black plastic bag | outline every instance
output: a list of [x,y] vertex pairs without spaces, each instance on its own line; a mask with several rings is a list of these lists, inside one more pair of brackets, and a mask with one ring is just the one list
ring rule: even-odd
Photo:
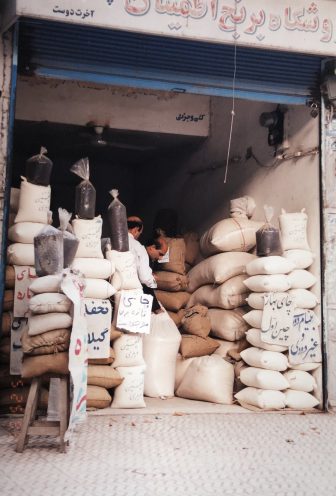
[[86,219],[92,219],[95,217],[96,197],[96,191],[93,185],[89,180],[89,158],[82,158],[71,167],[70,171],[82,178],[84,180],[76,187],[75,196],[75,213],[79,218]]
[[47,149],[41,146],[40,154],[34,156],[30,158],[26,161],[26,177],[28,182],[38,185],[44,186],[48,186],[50,183],[50,179],[53,163],[45,154],[47,153]]
[[63,270],[64,259],[63,250],[63,235],[61,231],[51,226],[47,226],[42,229],[38,235],[34,237],[34,252],[36,273],[39,277],[47,275],[53,275],[59,273]]
[[69,223],[72,214],[65,209],[59,208],[58,210],[59,216],[59,220],[60,224],[59,229],[63,235],[63,241],[64,263],[64,268],[68,268],[72,263],[74,259],[79,245],[79,241],[76,237],[72,231],[71,225]]
[[114,198],[108,208],[108,217],[110,228],[110,236],[112,249],[120,252],[124,252],[129,251],[129,240],[128,236],[127,215],[125,206],[121,203],[117,197],[119,193],[117,189],[113,189],[109,192]]
[[263,257],[267,256],[276,255],[282,255],[282,250],[280,240],[279,229],[277,229],[270,224],[270,222],[273,216],[273,207],[268,206],[264,204],[264,210],[266,222],[256,233],[256,242],[257,256]]

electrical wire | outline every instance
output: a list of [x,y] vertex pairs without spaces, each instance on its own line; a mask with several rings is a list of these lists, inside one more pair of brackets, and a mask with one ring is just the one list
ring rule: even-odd
[[[224,180],[224,184],[226,184],[227,180],[228,171],[229,165],[229,161],[232,137],[233,125],[235,114],[235,95],[236,81],[237,59],[237,45],[236,38],[235,36],[234,49],[234,68],[232,86],[232,101],[231,118],[228,147],[226,162]],[[235,33],[236,35],[236,30],[237,28],[235,24],[235,26]]]

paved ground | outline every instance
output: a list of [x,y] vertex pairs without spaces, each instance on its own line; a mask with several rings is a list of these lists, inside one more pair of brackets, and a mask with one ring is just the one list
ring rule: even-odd
[[318,414],[309,415],[272,413],[228,414],[175,414],[157,415],[129,415],[89,416],[87,421],[76,435],[66,454],[58,454],[54,441],[33,437],[23,454],[14,453],[15,431],[20,425],[1,419],[0,424],[5,430],[0,431],[0,484],[2,496],[43,496],[158,496],[224,496],[229,495],[280,496],[332,496],[336,494],[336,415]]

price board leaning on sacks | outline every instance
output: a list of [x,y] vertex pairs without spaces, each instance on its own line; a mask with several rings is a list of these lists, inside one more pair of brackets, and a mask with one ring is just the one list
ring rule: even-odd
[[151,312],[153,297],[150,295],[140,293],[138,290],[130,291],[132,290],[122,290],[118,309],[117,320],[117,328],[127,330],[125,331],[148,334],[150,333]]

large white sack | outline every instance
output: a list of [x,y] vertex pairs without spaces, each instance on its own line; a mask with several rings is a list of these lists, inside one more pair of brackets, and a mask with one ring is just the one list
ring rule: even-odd
[[214,308],[233,309],[244,305],[248,294],[248,292],[244,283],[246,276],[244,275],[240,275],[232,278],[217,287],[210,285],[200,286],[191,296],[187,305],[187,308],[199,303],[210,308]]
[[311,309],[315,308],[318,304],[319,302],[316,296],[313,292],[306,289],[292,289],[288,291],[288,293],[295,298],[295,307],[306,309]]
[[145,365],[140,366],[122,367],[117,367],[116,369],[124,379],[122,383],[114,389],[114,394],[111,406],[113,408],[144,408],[146,405],[143,397],[144,391],[144,381]]
[[237,308],[232,310],[228,310],[220,309],[213,308],[208,310],[208,316],[211,322],[211,335],[222,339],[230,341],[234,341],[239,340],[243,338],[248,327],[247,323],[244,321],[243,316],[246,311],[242,308]]
[[72,227],[75,235],[79,241],[79,245],[76,254],[76,258],[104,258],[102,252],[101,248],[102,226],[102,220],[100,216],[98,216],[93,219],[83,219],[77,218],[72,220]]
[[258,328],[260,329],[261,327],[263,312],[262,310],[251,310],[243,315],[243,319],[253,328]]
[[124,252],[119,252],[115,250],[110,250],[106,252],[106,258],[111,261],[114,267],[115,267],[115,271],[111,281],[113,286],[118,290],[122,290],[141,289],[142,287],[138,276],[135,258],[134,254],[130,251]]
[[187,369],[181,383],[176,391],[176,395],[183,398],[205,401],[223,404],[232,404],[233,400],[233,393],[234,371],[233,365],[227,361],[216,355],[212,355],[195,358]]
[[229,218],[220,221],[203,234],[200,240],[200,248],[203,255],[208,256],[216,253],[238,251],[243,252],[247,252],[256,246],[256,232],[263,224],[263,223],[241,218],[237,219]]
[[281,372],[273,370],[268,370],[260,368],[252,367],[248,367],[241,370],[239,378],[242,383],[247,386],[264,389],[281,391],[291,387],[288,381]]
[[236,393],[235,397],[242,406],[249,405],[257,407],[263,409],[282,409],[286,407],[285,401],[285,397],[284,393],[280,391],[259,389],[252,387],[247,387]]
[[222,253],[212,256],[198,264],[188,272],[189,281],[188,290],[191,294],[192,293],[201,286],[207,284],[221,284],[234,276],[246,273],[246,264],[250,262],[256,258],[256,256],[248,253],[240,252],[236,252],[234,253]]
[[72,269],[80,271],[86,278],[103,279],[107,279],[113,274],[114,268],[113,264],[110,260],[93,258],[78,258],[76,257],[73,261],[71,265]]
[[12,225],[8,230],[8,239],[13,242],[29,244],[33,244],[35,235],[36,237],[40,232],[47,224],[38,223],[32,222],[22,222]]
[[158,314],[152,314],[150,334],[144,335],[143,342],[143,357],[146,364],[144,394],[150,397],[170,397],[174,396],[175,375],[177,356],[181,340],[181,335],[176,325],[166,312]]
[[180,353],[178,353],[176,361],[175,378],[175,382],[174,391],[176,391],[181,383],[186,371],[187,370],[189,366],[196,357],[193,357],[184,359]]
[[[311,309],[315,308],[319,301],[314,293],[306,289],[291,289],[286,292],[277,292],[277,300],[285,298],[289,295],[295,298],[295,307],[306,309]],[[246,301],[249,306],[254,309],[263,310],[264,306],[264,297],[265,293],[250,293]]]
[[72,303],[70,299],[65,295],[61,293],[56,293],[48,293],[38,294],[32,297],[29,302],[29,309],[32,313],[37,314],[45,314],[49,313],[56,312],[66,313],[70,311]]
[[294,370],[311,371],[318,369],[321,364],[322,363],[316,362],[307,362],[299,364],[292,365],[294,364],[289,364],[289,368]]
[[313,394],[319,402],[320,407],[322,407],[323,403],[323,377],[322,366],[323,365],[319,364],[319,367],[313,371],[312,370],[312,375],[315,381],[315,385],[314,387]]
[[113,341],[113,348],[115,355],[115,359],[113,363],[113,368],[120,367],[133,367],[137,366],[144,365],[143,352],[143,335],[138,333],[127,333],[123,332],[122,336],[121,336]]
[[316,386],[316,382],[313,376],[309,372],[298,370],[289,370],[284,373],[284,377],[288,380],[291,389],[302,391],[309,392],[313,391]]
[[45,332],[56,329],[63,329],[68,328],[72,326],[72,317],[67,313],[47,313],[49,314],[34,315],[30,315],[28,319],[28,335],[32,336],[44,333]]
[[250,328],[246,333],[246,339],[252,346],[257,348],[261,348],[268,351],[282,352],[288,350],[288,346],[284,346],[275,344],[270,344],[266,343],[261,340],[261,329],[257,328]]
[[302,212],[291,213],[287,213],[282,209],[282,213],[279,217],[279,222],[281,234],[281,242],[283,251],[295,249],[310,250],[310,248],[307,239],[307,225],[308,217],[303,208]]
[[260,257],[253,260],[246,265],[246,273],[251,276],[256,275],[287,274],[296,268],[295,264],[290,260],[280,256],[270,256],[266,257]]
[[270,370],[285,371],[288,367],[288,359],[283,353],[264,350],[255,347],[251,347],[246,349],[241,352],[241,356],[245,362],[249,365],[253,367],[264,368]]
[[284,392],[285,397],[286,407],[290,408],[303,410],[313,408],[319,404],[319,401],[311,394],[307,392],[294,390],[293,389],[289,389]]
[[284,251],[283,256],[294,263],[296,269],[306,269],[310,266],[311,266],[314,261],[315,256],[314,253],[309,250],[293,249],[294,250],[290,250]]
[[56,293],[60,291],[60,287],[62,279],[61,274],[56,274],[54,275],[49,275],[37,278],[33,280],[29,288],[32,292],[36,294],[43,293]]
[[7,265],[31,266],[35,266],[34,245],[32,244],[15,243],[8,246],[7,251]]
[[300,269],[295,269],[295,270],[288,274],[288,277],[290,285],[290,289],[308,289],[313,286],[316,282],[317,280],[315,276],[313,274],[306,270]]
[[25,177],[22,177],[20,189],[19,208],[14,221],[15,223],[26,222],[35,222],[44,224],[48,224],[50,205],[51,190],[50,186],[46,186],[36,185],[28,182]]
[[246,279],[244,283],[248,289],[254,292],[281,292],[286,291],[291,288],[291,284],[289,280],[289,276],[285,275],[278,274],[276,275],[260,275],[252,276]]
[[109,282],[102,279],[86,278],[85,281],[86,286],[85,287],[83,297],[88,298],[107,299],[116,293],[115,289]]

